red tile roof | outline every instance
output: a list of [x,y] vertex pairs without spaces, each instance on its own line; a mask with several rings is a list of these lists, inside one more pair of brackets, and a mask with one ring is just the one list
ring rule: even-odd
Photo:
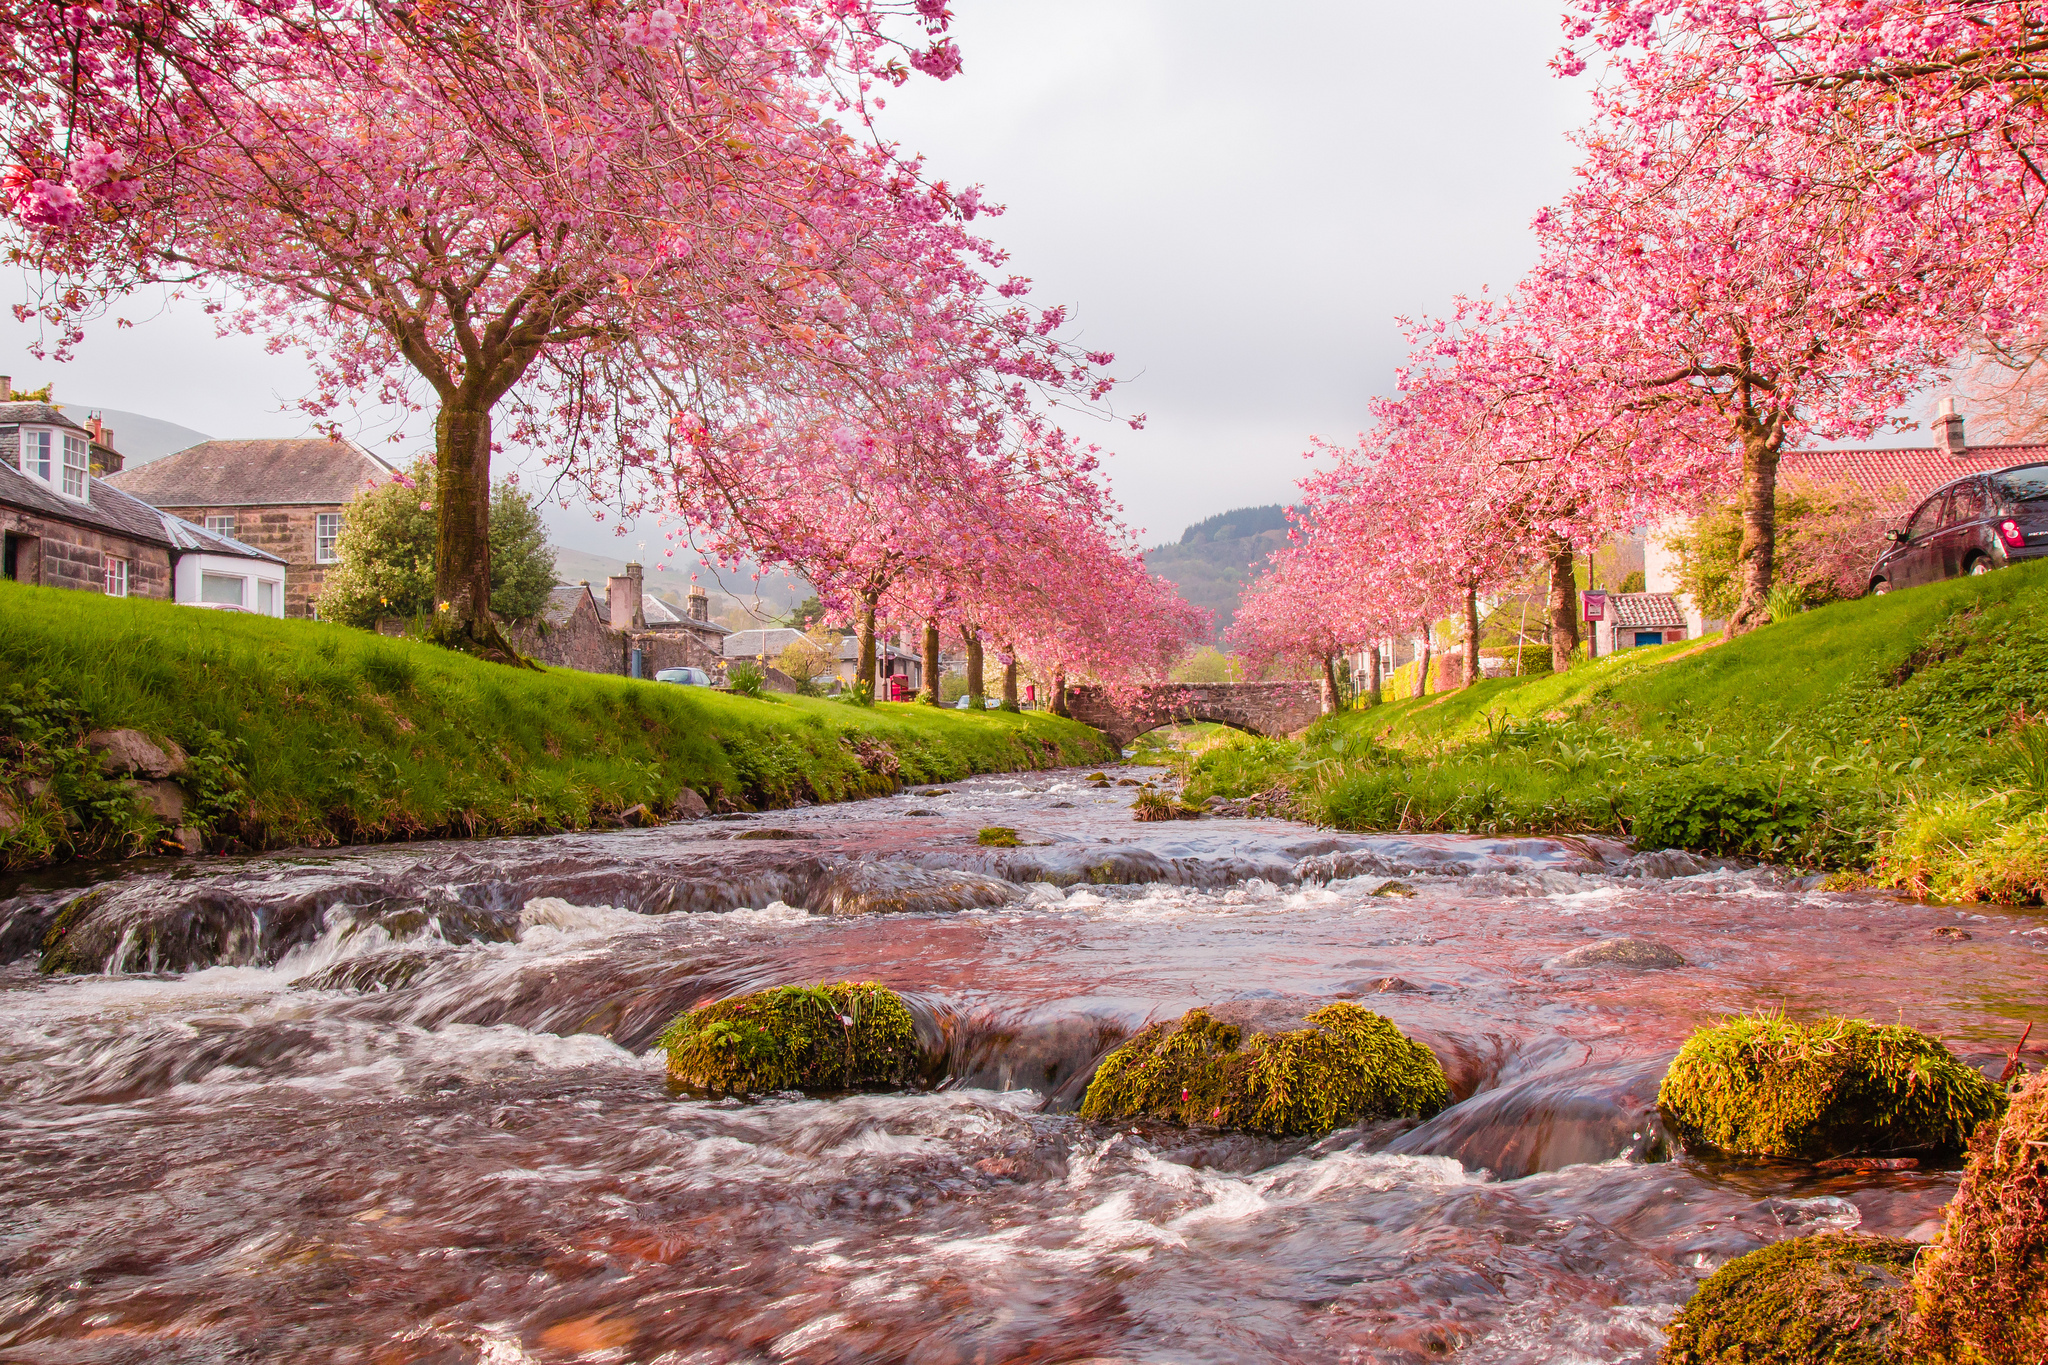
[[1612,593],[1608,597],[1613,626],[1618,629],[1686,628],[1687,622],[1674,594],[1660,592]]
[[1781,477],[1797,475],[1823,484],[1852,483],[1872,498],[1884,519],[1902,521],[1932,490],[1967,474],[2048,461],[2048,445],[1987,445],[1969,447],[1960,457],[1943,448],[1872,448],[1804,449],[1786,453],[1781,464]]

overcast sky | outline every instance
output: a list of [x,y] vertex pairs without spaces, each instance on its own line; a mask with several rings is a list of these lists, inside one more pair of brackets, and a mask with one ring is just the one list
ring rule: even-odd
[[[1110,451],[1105,463],[1130,522],[1153,544],[1226,507],[1288,500],[1311,435],[1348,440],[1365,424],[1369,397],[1388,390],[1403,351],[1395,317],[1441,309],[1455,292],[1511,285],[1533,255],[1528,220],[1563,190],[1572,158],[1563,134],[1585,116],[1584,84],[1553,78],[1546,63],[1560,40],[1555,8],[1526,0],[1478,0],[1455,10],[1378,0],[1273,0],[1256,7],[1201,0],[953,0],[965,73],[943,84],[921,77],[891,95],[883,129],[953,183],[981,182],[1009,212],[980,226],[1013,254],[1011,268],[1036,280],[1035,300],[1070,304],[1077,339],[1118,354],[1119,408],[1149,415],[1145,431],[1079,418],[1071,428]],[[32,385],[54,376],[61,398],[145,413],[220,437],[301,434],[305,424],[286,409],[309,385],[300,366],[244,336],[219,341],[196,308],[130,307],[132,329],[96,331],[69,365],[49,366],[20,354],[31,333],[0,319],[0,370]],[[616,552],[657,535],[641,530],[621,543],[579,518],[557,520],[559,541]]]

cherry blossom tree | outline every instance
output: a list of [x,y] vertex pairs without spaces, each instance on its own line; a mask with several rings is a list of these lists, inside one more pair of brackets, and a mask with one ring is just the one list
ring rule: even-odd
[[[872,85],[908,74],[882,33],[883,8],[844,0],[700,0],[683,11],[586,0],[463,0],[435,7],[372,3],[342,11],[309,1],[225,9],[172,7],[156,17],[122,4],[50,12],[56,38],[16,25],[15,72],[41,71],[11,114],[7,205],[17,254],[57,281],[48,309],[68,320],[91,300],[147,278],[211,283],[240,308],[234,324],[307,346],[325,376],[317,410],[352,392],[409,405],[420,382],[436,410],[438,629],[447,640],[503,648],[488,615],[486,516],[491,458],[503,438],[546,448],[579,484],[641,491],[635,470],[692,465],[702,450],[750,430],[761,407],[805,397],[938,436],[940,447],[1027,405],[1030,390],[1100,397],[1097,359],[1072,356],[1050,339],[1062,316],[1024,308],[1020,283],[987,278],[1002,256],[966,232],[980,196],[936,183],[859,129]],[[958,69],[958,51],[943,39],[910,52],[910,64],[943,77]],[[916,7],[929,30],[944,28],[943,5]],[[76,61],[36,68],[68,40]],[[509,398],[509,428],[492,426]]]

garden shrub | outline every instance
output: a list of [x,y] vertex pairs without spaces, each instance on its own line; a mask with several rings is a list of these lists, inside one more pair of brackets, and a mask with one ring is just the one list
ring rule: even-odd
[[1697,1031],[1676,1056],[1659,1089],[1658,1103],[1674,1132],[1688,1143],[1702,1143],[1734,1155],[1815,1160],[1858,1154],[1961,1151],[1979,1123],[1997,1116],[2003,1102],[1996,1086],[1973,1068],[1957,1060],[1942,1043],[1910,1028],[1830,1016],[1804,1026],[1775,1013],[1740,1017]]
[[733,664],[727,669],[726,680],[734,694],[756,698],[763,697],[766,677],[756,665],[742,661]]
[[1982,1127],[1972,1142],[1969,1164],[1938,1239],[1921,1262],[1913,1282],[1914,1314],[1908,1337],[1910,1359],[1930,1365],[2035,1365],[2048,1359],[2048,1072],[2037,1073],[2015,1096],[2000,1128]]
[[1912,1242],[1848,1233],[1831,1233],[1782,1241],[1733,1260],[1703,1282],[1672,1325],[1659,1365],[1895,1365],[1895,1349],[1910,1298],[1908,1283],[1918,1246]]
[[1119,1119],[1144,1116],[1191,1125],[1243,1130],[1276,1136],[1321,1135],[1366,1119],[1432,1115],[1451,1101],[1442,1067],[1427,1047],[1407,1039],[1390,1020],[1354,1004],[1336,1001],[1305,1016],[1308,1027],[1284,1033],[1246,1036],[1239,1026],[1219,1021],[1202,1009],[1191,1010],[1174,1025],[1155,1022],[1109,1055],[1101,1064],[1087,1090],[1081,1111],[1085,1119]]
[[844,1090],[870,1086],[897,1087],[917,1082],[925,1064],[910,1013],[898,995],[874,983],[840,982],[815,986],[784,986],[720,1001],[685,1013],[659,1037],[671,1081],[689,1092],[716,1095],[748,1096],[793,1089]]
[[1636,789],[1629,804],[1632,836],[1639,848],[1681,848],[1712,855],[1767,857],[1798,843],[1818,813],[1818,804],[1805,784],[1787,779],[1772,780],[1745,769],[1694,763],[1655,775]]

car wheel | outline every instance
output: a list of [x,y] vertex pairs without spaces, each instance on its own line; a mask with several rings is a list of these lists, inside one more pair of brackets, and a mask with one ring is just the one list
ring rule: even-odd
[[1993,566],[1987,558],[1980,557],[1971,561],[1966,571],[1967,575],[1974,576],[1985,574],[1991,571]]
[[1874,581],[1870,587],[1868,595],[1875,596],[1889,594],[1892,590],[1892,585],[1888,579],[1879,579]]

